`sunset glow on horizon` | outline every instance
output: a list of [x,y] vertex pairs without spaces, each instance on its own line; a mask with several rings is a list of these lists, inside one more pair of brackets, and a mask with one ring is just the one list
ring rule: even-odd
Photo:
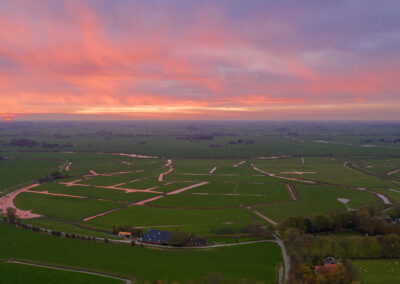
[[84,118],[125,119],[313,119],[400,120],[400,2],[396,0],[378,1],[180,1],[49,1],[0,1],[0,115],[4,119],[48,119],[49,115],[62,119]]

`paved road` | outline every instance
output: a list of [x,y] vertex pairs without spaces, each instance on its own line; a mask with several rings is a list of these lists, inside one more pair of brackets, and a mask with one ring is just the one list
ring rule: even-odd
[[[258,241],[249,241],[245,242],[233,243],[225,244],[211,245],[196,247],[177,247],[161,245],[149,244],[144,243],[136,242],[136,245],[143,245],[147,247],[155,247],[167,249],[182,249],[186,250],[191,249],[206,249],[215,248],[226,247],[242,245],[246,245],[258,243],[271,242],[277,243],[276,240],[260,240]],[[127,241],[121,240],[119,242],[129,242],[131,241]]]
[[291,264],[290,263],[290,258],[287,254],[283,241],[277,236],[275,235],[276,240],[275,242],[279,245],[281,249],[284,262],[285,270],[285,274],[284,279],[285,279],[284,283],[286,284],[289,283],[289,273]]
[[[289,279],[290,263],[290,258],[287,254],[283,241],[276,235],[274,233],[274,237],[277,239],[274,241],[272,241],[279,245],[281,249],[284,262],[285,270],[285,274],[284,279],[285,279],[284,283],[286,284],[289,283]],[[271,223],[276,225],[277,223],[260,213],[256,211],[249,208],[252,212]]]
[[51,266],[35,264],[27,262],[20,261],[16,261],[10,260],[11,261],[7,261],[7,263],[12,263],[28,265],[33,266],[46,268],[58,270],[67,271],[76,272],[94,275],[120,280],[127,284],[132,284],[132,281],[129,279],[122,278],[110,275],[92,272],[88,271],[78,270],[72,269],[62,268]]

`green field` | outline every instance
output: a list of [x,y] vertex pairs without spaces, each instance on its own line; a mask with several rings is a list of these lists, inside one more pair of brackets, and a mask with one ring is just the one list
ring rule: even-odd
[[361,282],[367,284],[390,283],[400,283],[400,260],[396,259],[394,260],[360,260],[354,262],[355,266],[358,270]]
[[43,154],[35,153],[0,153],[0,156],[8,160],[0,160],[0,196],[2,195],[2,191],[10,187],[40,178],[58,169],[59,166],[64,163],[62,155],[50,153]]
[[293,186],[294,189],[298,198],[296,201],[282,202],[274,204],[270,204],[257,207],[257,210],[274,220],[279,221],[287,217],[294,216],[309,216],[331,212],[335,211],[346,210],[346,206],[342,203],[338,201],[338,198],[343,198],[349,200],[348,204],[349,208],[354,209],[364,205],[380,206],[381,203],[377,197],[369,193],[353,189],[343,188],[335,186],[307,185],[298,184]]
[[[32,190],[38,193],[22,192],[13,200],[17,208],[42,215],[41,217],[22,221],[29,224],[57,231],[107,238],[119,238],[110,234],[114,226],[135,226],[141,229],[155,228],[172,232],[176,229],[228,243],[235,243],[239,237],[250,240],[260,239],[248,236],[255,221],[260,221],[262,226],[274,227],[253,210],[277,222],[292,216],[312,216],[325,213],[356,209],[366,205],[381,209],[400,205],[400,172],[393,172],[400,169],[399,125],[395,123],[351,122],[194,122],[133,121],[111,122],[20,122],[0,126],[0,197],[59,170],[63,178],[46,181]],[[84,268],[153,281],[155,277],[170,281],[200,280],[213,271],[220,272],[229,279],[249,278],[264,279],[269,284],[276,280],[276,269],[281,260],[279,248],[273,244],[266,243],[199,251],[172,251],[116,246],[52,237],[19,230],[0,224],[3,231],[0,235],[0,255],[3,260],[13,257],[51,264]],[[384,263],[375,273],[386,270],[387,283],[393,282],[393,263]],[[10,146],[10,140],[23,138],[36,141],[35,146]],[[361,276],[375,270],[372,264],[360,261]],[[201,182],[208,183],[176,194],[169,193]],[[25,269],[2,263],[5,275],[14,270]],[[372,250],[359,257],[380,257],[380,250]],[[82,219],[113,210],[121,210],[87,221]],[[171,172],[159,180],[160,174],[170,170],[165,166],[172,159]],[[82,198],[41,194],[41,190],[53,194],[75,195]],[[363,283],[373,283],[374,277],[362,276]],[[122,189],[146,190],[152,188],[152,192],[127,192]],[[388,198],[390,204],[385,204],[374,192]],[[43,142],[58,144],[53,148],[43,148]],[[141,206],[131,204],[157,197]],[[292,200],[287,185],[293,189],[296,200]],[[65,184],[76,180],[78,186]],[[314,255],[319,245],[313,244]],[[346,205],[337,199],[349,200]],[[343,253],[339,247],[334,254]]]
[[[135,247],[101,244],[88,241],[58,238],[16,228],[9,225],[0,223],[0,230],[7,233],[0,234],[0,259],[4,260],[14,258],[40,263],[84,269],[120,275],[141,281],[160,279],[167,281],[179,280],[178,281],[200,280],[212,272],[218,272],[228,279],[235,279],[246,278],[264,280],[268,283],[274,282],[277,277],[277,268],[281,260],[280,248],[274,243],[265,243],[245,245],[207,250],[164,250]],[[229,265],[225,264],[229,258]],[[185,269],[176,269],[181,267]]]
[[238,228],[248,226],[257,218],[244,208],[226,209],[202,210],[190,210],[169,209],[141,206],[133,206],[92,220],[85,223],[91,226],[109,230],[115,225],[129,225],[143,227],[160,227],[172,231],[177,228],[182,229],[190,233],[203,234],[210,234],[212,229],[222,227],[227,225],[234,228]]
[[110,284],[123,283],[123,281],[115,279],[77,272],[65,271],[22,264],[12,263],[0,263],[0,282],[6,284],[12,284],[35,283],[63,283],[67,284],[72,283],[91,283]]
[[62,194],[86,197],[92,199],[102,199],[111,201],[130,202],[139,201],[148,198],[153,197],[155,193],[137,192],[126,193],[126,192],[122,190],[105,188],[92,187],[76,186],[66,187],[65,185],[54,183],[50,183],[48,184],[44,184],[40,186],[33,189],[33,191],[47,191],[51,193]]
[[54,196],[25,192],[18,195],[14,201],[17,207],[23,210],[30,210],[34,213],[60,219],[66,220],[75,221],[113,209],[120,207],[120,203],[87,199],[74,198],[59,196]]

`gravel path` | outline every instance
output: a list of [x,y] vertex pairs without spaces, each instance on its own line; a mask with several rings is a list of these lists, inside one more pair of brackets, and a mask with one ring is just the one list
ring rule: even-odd
[[276,239],[276,243],[280,246],[282,253],[283,258],[285,267],[285,274],[284,279],[285,279],[284,283],[287,284],[289,283],[289,274],[291,266],[291,263],[290,258],[287,253],[283,242],[279,237],[275,235]]
[[400,172],[400,169],[396,170],[395,170],[388,173],[386,174],[389,176],[394,174]]

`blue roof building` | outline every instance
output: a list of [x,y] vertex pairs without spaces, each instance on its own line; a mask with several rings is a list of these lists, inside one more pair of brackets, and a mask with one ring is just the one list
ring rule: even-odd
[[156,230],[149,229],[147,233],[141,238],[142,243],[161,244],[168,244],[171,237],[170,233],[166,231]]

